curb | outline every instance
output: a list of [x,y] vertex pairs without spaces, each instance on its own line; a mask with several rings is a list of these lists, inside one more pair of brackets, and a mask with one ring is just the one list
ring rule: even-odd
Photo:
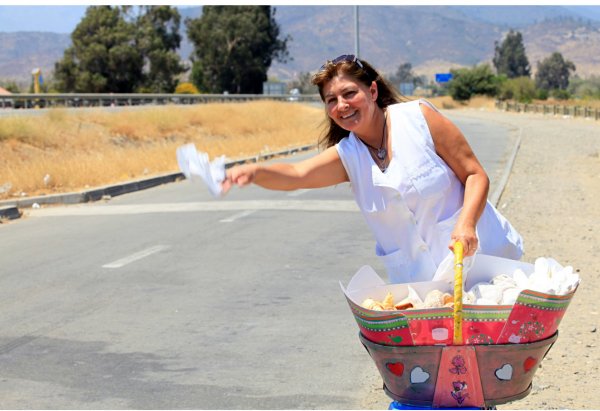
[[0,223],[2,223],[1,219],[6,219],[11,220],[15,219],[20,218],[22,214],[18,209],[17,207],[13,206],[3,206],[5,207],[0,207]]
[[[96,201],[150,188],[160,185],[178,181],[185,178],[181,172],[175,172],[154,177],[126,182],[113,185],[103,186],[87,190],[76,192],[28,197],[0,201],[0,218],[5,218],[14,219],[18,218],[23,214],[18,209],[18,207],[24,208],[31,207],[35,204],[72,204]],[[225,168],[229,168],[235,165],[251,162],[255,162],[267,160],[275,157],[292,155],[298,153],[315,149],[318,145],[312,144],[274,152],[257,154],[257,155],[230,161],[225,164]]]
[[522,138],[522,128],[519,128],[519,133],[512,152],[505,168],[502,176],[495,190],[490,197],[490,202],[497,208],[501,197],[506,187],[509,178],[512,171],[513,165],[520,147]]

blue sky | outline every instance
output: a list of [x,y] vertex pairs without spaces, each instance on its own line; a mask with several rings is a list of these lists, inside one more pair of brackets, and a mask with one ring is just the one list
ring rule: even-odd
[[[75,28],[83,16],[88,5],[49,5],[51,6],[31,5],[20,6],[12,5],[3,5],[0,1],[0,32],[33,31],[44,31],[60,33],[71,33]],[[199,5],[189,5],[184,6],[178,5],[178,7],[196,7]],[[168,1],[164,1],[163,4],[168,4]],[[134,4],[132,1],[125,4]],[[103,4],[110,4],[109,1]],[[150,2],[143,4],[152,4]]]
[[[55,5],[21,5],[7,4],[0,0],[0,32],[31,31],[45,31],[61,33],[71,33],[84,15],[88,5],[59,4]],[[591,3],[587,3],[587,7],[578,7],[580,13],[589,18],[600,20],[600,8],[597,0]],[[542,2],[503,0],[502,5],[517,5],[521,4],[542,5],[567,5],[566,1],[546,1]],[[181,7],[196,7],[202,4],[214,4],[220,2],[211,0],[193,4],[186,4],[182,1],[176,5],[167,0],[157,4],[172,4]],[[423,0],[417,3],[413,0],[405,0],[401,2],[397,1],[379,2],[375,4],[402,4],[425,5],[432,3],[428,0]],[[468,5],[482,5],[499,4],[498,2],[487,0],[480,0]],[[464,2],[437,0],[435,4],[445,5],[456,4],[465,4]],[[288,1],[287,4],[315,4],[313,0],[303,1]],[[229,0],[228,4],[253,4],[249,1],[241,1]],[[317,0],[317,4],[336,4],[336,1]],[[270,1],[270,4],[286,4],[286,1]],[[343,4],[354,4],[357,0],[346,0]],[[155,4],[152,0],[137,4]],[[89,4],[99,5],[97,1],[91,0]],[[106,1],[99,4],[111,4],[111,1]],[[587,2],[576,2],[577,5],[583,5]],[[124,2],[131,5],[137,2]],[[28,0],[22,1],[27,4]]]
[[32,5],[28,6],[10,6],[0,5],[0,32],[31,31],[46,31],[62,33],[71,33],[85,13],[87,6],[36,6]]

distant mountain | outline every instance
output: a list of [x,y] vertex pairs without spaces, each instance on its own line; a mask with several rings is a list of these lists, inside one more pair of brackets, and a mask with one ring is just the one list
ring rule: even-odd
[[[360,56],[369,61],[382,70],[389,72],[394,71],[399,64],[409,61],[415,66],[436,61],[447,69],[449,65],[471,65],[488,58],[493,49],[490,45],[503,34],[500,28],[480,21],[470,19],[463,14],[450,8],[419,6],[360,6],[359,11],[359,44]],[[278,20],[284,32],[289,33],[293,39],[289,46],[293,61],[285,65],[277,63],[273,64],[273,72],[284,78],[293,75],[298,71],[312,71],[321,65],[325,60],[354,50],[354,26],[353,7],[345,6],[291,6],[277,8]]]
[[547,57],[553,52],[558,51],[566,58],[575,63],[577,73],[581,76],[600,75],[600,29],[597,23],[588,22],[584,24],[580,21],[567,18],[556,18],[525,27],[522,32],[525,41],[527,54],[532,67],[535,68],[537,62]]
[[561,17],[570,17],[574,18],[583,16],[585,12],[582,7],[576,6],[570,8],[561,6],[479,6],[475,7],[471,6],[450,6],[450,8],[455,9],[471,19],[495,25],[517,29],[546,20]]
[[[592,19],[600,15],[600,7],[499,6],[359,6],[360,55],[385,72],[392,73],[401,63],[411,62],[416,72],[432,77],[437,72],[445,72],[454,67],[469,66],[483,62],[491,62],[494,52],[494,41],[500,41],[510,28],[521,30],[531,66],[535,68],[537,61],[546,57],[554,51],[558,51],[576,64],[578,73],[583,76],[600,72],[596,56],[600,56],[600,42],[596,40],[599,33],[600,22]],[[354,27],[353,6],[283,6],[277,8],[277,18],[284,32],[294,37],[288,48],[294,60],[286,64],[274,62],[269,73],[284,79],[293,77],[300,71],[313,71],[327,59],[354,50]],[[584,18],[574,11],[587,12],[591,19]]]
[[[490,62],[494,52],[494,42],[500,41],[509,29],[518,29],[523,35],[527,54],[533,69],[538,61],[557,51],[576,64],[578,75],[600,74],[600,7],[583,6],[359,6],[360,55],[385,72],[392,74],[401,63],[410,62],[417,73],[432,77],[435,72],[445,72],[454,67],[469,66],[483,62]],[[286,63],[273,62],[269,75],[285,80],[293,79],[299,72],[313,71],[327,59],[354,51],[354,6],[276,6],[276,18],[284,35],[292,35],[289,49],[292,59]],[[40,67],[45,74],[49,74],[70,43],[70,34],[30,32],[0,33],[0,79],[15,79],[28,83],[32,68]],[[184,37],[180,50],[181,57],[187,61],[193,49],[185,34],[184,25],[181,31]],[[200,17],[201,7],[181,7],[182,20]]]
[[597,4],[596,6],[564,6],[564,8],[581,17],[587,20],[589,19],[597,21],[600,21],[600,8]]
[[10,79],[18,81],[29,81],[31,75],[31,71],[35,68],[41,68],[43,76],[54,70],[54,62],[62,58],[64,50],[71,44],[70,34],[66,34],[45,32],[24,32],[0,33],[0,79]]

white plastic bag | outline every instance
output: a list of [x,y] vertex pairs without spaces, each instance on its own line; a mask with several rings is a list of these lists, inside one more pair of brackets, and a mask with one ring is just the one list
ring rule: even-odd
[[[432,280],[433,281],[442,281],[446,282],[452,286],[453,289],[454,283],[454,276],[455,270],[454,255],[453,253],[449,253],[440,264],[437,269]],[[475,256],[468,257],[463,257],[463,284],[467,282],[468,273],[475,261]]]
[[197,151],[194,144],[190,143],[177,148],[177,157],[179,168],[186,178],[193,182],[199,181],[203,181],[206,186],[213,197],[218,198],[222,195],[222,191],[221,183],[225,180],[225,156],[216,157],[212,162],[209,162],[209,158],[207,153]]

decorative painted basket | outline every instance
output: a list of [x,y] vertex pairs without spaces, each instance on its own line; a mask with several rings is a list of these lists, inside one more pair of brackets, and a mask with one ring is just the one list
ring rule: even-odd
[[382,378],[386,395],[403,404],[436,408],[447,407],[471,407],[486,408],[523,398],[530,393],[534,374],[545,356],[558,336],[558,332],[549,338],[531,343],[518,344],[443,346],[390,346],[374,343],[359,333],[359,338],[375,363]]
[[[393,399],[403,404],[436,408],[445,407],[469,407],[486,408],[523,398],[530,392],[535,372],[558,337],[557,327],[575,291],[565,296],[553,296],[526,290],[520,294],[514,306],[462,306],[463,272],[462,244],[455,243],[454,308],[412,310],[393,312],[374,311],[361,308],[352,298],[366,296],[342,288],[360,329],[359,338],[375,363],[383,379],[385,392]],[[350,289],[364,290],[364,285],[380,282],[367,271],[364,276],[352,279]],[[496,269],[526,264],[509,260],[484,260],[484,264],[492,261]],[[383,295],[389,288],[377,283],[375,290]],[[431,283],[427,284],[413,283],[413,289],[431,287]],[[394,285],[397,292],[407,285]]]

